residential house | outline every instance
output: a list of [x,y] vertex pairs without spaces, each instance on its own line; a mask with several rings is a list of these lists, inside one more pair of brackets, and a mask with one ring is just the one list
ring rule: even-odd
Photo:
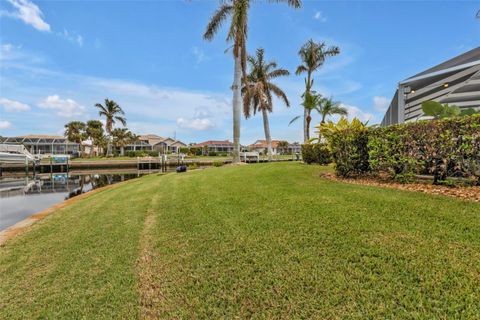
[[[138,141],[131,145],[135,148],[138,145],[148,149],[152,151],[157,151],[161,153],[179,153],[180,148],[186,147],[187,145],[179,140],[174,139],[169,137],[168,138],[164,138],[154,134],[149,134],[145,135],[140,135]],[[135,149],[138,150],[145,150],[143,149]]]
[[190,147],[195,148],[201,148],[202,150],[202,154],[207,156],[209,152],[223,153],[227,153],[228,154],[232,153],[234,148],[233,143],[228,140],[218,141],[214,140],[211,140],[196,144],[195,144]]
[[42,154],[44,155],[61,154],[78,155],[80,152],[80,145],[74,142],[68,141],[68,139],[62,136],[42,135],[25,135],[27,136],[5,137],[0,137],[0,144],[9,144],[22,145],[32,154]]
[[[288,143],[288,147],[282,148],[284,147],[279,146],[281,140],[272,140],[272,149],[273,155],[282,154],[291,154],[300,153],[301,151],[301,145],[297,142],[292,143]],[[254,151],[265,154],[267,153],[267,144],[266,140],[257,140],[252,144],[248,146],[248,147],[250,151]]]

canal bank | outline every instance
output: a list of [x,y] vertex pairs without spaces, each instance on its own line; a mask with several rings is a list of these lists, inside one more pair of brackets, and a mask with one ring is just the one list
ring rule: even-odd
[[[164,160],[160,158],[155,158],[142,158],[127,160],[75,160],[60,164],[48,162],[41,162],[34,165],[30,163],[26,169],[26,164],[18,163],[0,163],[0,169],[2,173],[9,172],[20,172],[24,171],[45,173],[49,172],[65,172],[75,170],[117,169],[155,170],[159,170],[165,172],[170,171],[174,168],[180,165],[203,167],[215,165],[219,163],[223,165],[232,163],[232,160],[222,158],[218,159],[172,159]],[[270,162],[296,161],[298,159],[290,158],[283,158],[275,159]],[[260,163],[269,162],[267,159],[260,159],[256,160],[246,161],[248,163]]]

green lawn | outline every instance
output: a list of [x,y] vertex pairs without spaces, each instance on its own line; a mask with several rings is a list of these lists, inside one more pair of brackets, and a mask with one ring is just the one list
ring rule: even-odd
[[444,197],[322,180],[318,175],[324,168],[296,163],[275,163],[215,168],[194,171],[184,174],[150,175],[95,194],[34,225],[31,231],[9,241],[0,251],[0,319],[60,318],[119,319],[146,318],[185,319],[282,318],[357,319],[377,318],[398,319],[478,319],[480,315],[480,204]]

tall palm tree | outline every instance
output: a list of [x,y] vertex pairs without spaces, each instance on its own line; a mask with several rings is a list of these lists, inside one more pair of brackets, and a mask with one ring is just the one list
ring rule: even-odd
[[102,122],[98,120],[89,120],[86,124],[86,131],[87,137],[91,140],[92,144],[92,146],[90,150],[90,156],[92,156],[94,147],[100,147],[100,146],[104,140],[104,131]]
[[82,141],[86,139],[87,135],[85,131],[86,127],[86,123],[79,121],[72,121],[66,124],[65,125],[65,132],[64,134],[66,138],[70,141],[78,143],[79,145],[80,150],[80,154],[83,155],[83,150]]
[[[234,145],[233,156],[233,163],[240,162],[240,124],[242,99],[241,96],[241,83],[246,77],[246,46],[248,22],[248,11],[252,0],[223,0],[211,19],[203,36],[205,40],[212,40],[215,35],[228,17],[230,17],[230,24],[228,28],[227,41],[233,41],[234,71],[234,79],[232,87],[233,93],[233,140]],[[277,0],[277,2],[287,2],[289,6],[296,8],[301,7],[301,0]]]
[[268,118],[268,113],[273,111],[272,93],[285,103],[288,108],[290,105],[287,97],[284,91],[270,81],[281,76],[285,76],[289,75],[289,71],[284,69],[278,68],[276,62],[266,62],[264,59],[264,48],[258,48],[255,56],[248,56],[247,60],[249,65],[250,70],[243,88],[243,98],[244,114],[246,118],[250,117],[251,113],[256,114],[257,111],[261,111],[263,116],[263,120],[266,142],[267,140],[268,159],[272,161],[272,143]]
[[[305,79],[305,89],[304,98],[310,99],[307,96],[311,94],[314,81],[313,77],[313,73],[321,67],[325,61],[327,57],[338,55],[340,53],[340,49],[336,46],[327,47],[324,42],[316,42],[312,39],[310,39],[302,46],[298,53],[301,59],[302,63],[297,67],[296,72],[297,75],[307,73],[307,77]],[[304,140],[305,142],[309,140],[310,136],[311,109],[304,108],[303,126],[304,134]]]
[[111,136],[113,127],[117,120],[119,122],[124,126],[126,126],[126,119],[124,116],[125,114],[121,107],[114,101],[105,98],[104,105],[98,103],[94,106],[99,109],[99,114],[101,117],[104,116],[106,120],[106,126],[105,124],[106,131],[108,135],[107,156],[109,156],[112,154],[111,145]]

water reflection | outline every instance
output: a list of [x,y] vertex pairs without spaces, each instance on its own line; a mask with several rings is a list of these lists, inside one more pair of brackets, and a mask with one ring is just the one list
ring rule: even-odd
[[35,213],[43,210],[55,204],[97,188],[139,177],[145,173],[138,172],[118,173],[111,173],[90,172],[86,173],[69,174],[65,173],[43,174],[38,174],[34,176],[29,176],[17,177],[13,176],[0,178],[0,231],[18,222]]

